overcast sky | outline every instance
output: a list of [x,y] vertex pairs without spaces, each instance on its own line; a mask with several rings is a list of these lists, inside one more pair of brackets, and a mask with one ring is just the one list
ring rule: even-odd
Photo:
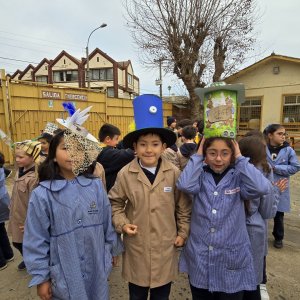
[[[54,0],[50,1],[40,0],[0,0],[1,5],[0,26],[0,68],[6,69],[7,73],[12,73],[18,68],[22,70],[31,62],[36,66],[43,58],[54,59],[63,49],[78,58],[85,57],[85,49],[88,37],[91,31],[102,23],[107,23],[107,27],[98,30],[91,36],[89,44],[90,53],[96,46],[117,61],[132,60],[135,75],[140,77],[141,93],[158,93],[158,88],[155,84],[155,80],[158,76],[158,69],[151,72],[144,69],[138,60],[137,50],[128,30],[123,16],[125,13],[120,0]],[[251,64],[269,55],[274,51],[277,54],[295,57],[300,57],[300,41],[299,37],[300,19],[300,0],[257,0],[261,17],[256,27],[258,43],[254,45],[255,50],[249,59],[243,67]],[[163,79],[163,95],[170,95],[167,87],[171,85],[171,93],[181,94],[183,90],[175,77],[166,75]],[[27,62],[20,62],[8,59],[19,59]]]

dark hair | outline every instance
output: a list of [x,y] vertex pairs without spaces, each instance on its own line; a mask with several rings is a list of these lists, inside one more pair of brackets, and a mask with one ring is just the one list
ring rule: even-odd
[[276,131],[281,128],[284,128],[284,126],[280,124],[272,124],[268,125],[264,130],[263,133],[267,136],[268,134],[272,134]]
[[187,125],[189,126],[185,126],[182,130],[182,133],[181,134],[184,138],[189,139],[193,139],[195,138],[197,133],[197,129],[193,126],[191,125]]
[[266,145],[261,137],[253,135],[254,136],[248,136],[243,138],[239,141],[239,145],[240,149],[242,155],[249,158],[251,163],[256,166],[261,165],[264,173],[267,174],[271,172],[271,169],[267,161],[266,149]]
[[197,123],[197,128],[199,133],[202,134],[203,134],[204,126],[204,121],[203,120],[199,120]]
[[51,134],[46,133],[42,133],[41,136],[38,137],[38,140],[42,139],[46,140],[50,145],[50,143],[53,137]]
[[106,123],[100,128],[98,136],[101,143],[102,142],[103,142],[108,135],[111,139],[116,135],[121,135],[120,129],[117,127],[111,124]]
[[252,130],[246,133],[244,136],[245,137],[255,136],[261,139],[262,142],[265,143],[267,142],[266,135],[264,134],[260,131],[256,129]]
[[206,157],[206,153],[208,148],[211,146],[214,141],[220,140],[225,142],[228,147],[232,152],[231,160],[231,164],[234,164],[235,160],[235,149],[231,139],[223,137],[213,137],[205,139],[203,146],[203,156]]
[[189,119],[183,119],[177,122],[177,127],[184,128],[184,127],[189,125],[193,125],[193,121]]
[[5,162],[5,158],[3,153],[1,151],[0,154],[0,168],[2,168]]
[[155,135],[159,136],[160,139],[162,143],[166,143],[166,142],[163,136],[158,133],[154,132],[147,132],[147,133],[139,135],[138,135],[134,141],[134,143],[137,143],[140,138],[144,136],[151,135]]
[[[38,169],[39,181],[41,182],[47,180],[53,180],[59,176],[60,174],[60,170],[58,164],[54,160],[56,157],[56,152],[57,148],[61,141],[64,137],[65,130],[62,130],[54,136],[50,143],[49,148],[48,155],[44,162],[40,165]],[[96,163],[95,161],[84,173],[78,175],[83,175],[87,177],[92,177],[91,175],[93,174]]]

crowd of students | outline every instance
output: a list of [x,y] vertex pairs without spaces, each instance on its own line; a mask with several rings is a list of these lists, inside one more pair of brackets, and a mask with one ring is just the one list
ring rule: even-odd
[[[117,258],[122,252],[122,277],[128,282],[129,300],[147,299],[149,292],[151,300],[162,300],[169,299],[172,282],[176,279],[178,271],[187,273],[193,299],[216,300],[235,299],[255,300],[267,299],[266,285],[267,220],[274,218],[274,247],[282,249],[284,236],[284,214],[290,210],[288,178],[300,170],[300,165],[295,152],[285,140],[285,128],[279,124],[268,125],[264,132],[252,131],[239,141],[221,137],[205,138],[202,134],[203,122],[184,119],[177,123],[175,117],[167,117],[167,128],[153,127],[138,129],[128,134],[120,142],[121,131],[113,124],[104,124],[99,131],[101,147],[86,136],[80,134],[66,122],[65,129],[59,129],[53,134],[42,134],[37,140],[14,143],[16,174],[11,198],[5,188],[4,157],[0,156],[0,270],[4,270],[15,257],[4,225],[7,220],[13,246],[22,254],[24,261],[19,262],[18,269],[25,270],[33,276],[29,286],[36,286],[40,299],[109,299],[108,279],[112,266],[117,264]],[[177,249],[183,247],[178,262]]]

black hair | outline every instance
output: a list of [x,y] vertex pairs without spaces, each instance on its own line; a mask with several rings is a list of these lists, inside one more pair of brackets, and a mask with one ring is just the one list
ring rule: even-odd
[[151,135],[155,135],[159,136],[160,139],[163,145],[163,143],[167,143],[166,142],[163,136],[158,133],[154,132],[147,132],[147,133],[139,135],[139,137],[138,135],[134,141],[134,143],[137,143],[140,138],[144,136]]
[[0,168],[2,168],[5,162],[5,157],[3,153],[1,151],[0,154]]
[[[60,170],[58,165],[56,161],[55,162],[57,148],[61,141],[64,137],[65,130],[62,130],[54,136],[50,143],[49,148],[48,155],[44,162],[40,165],[38,169],[39,181],[41,182],[47,180],[53,180],[60,176]],[[96,164],[96,160],[86,171],[78,175],[83,175],[87,177],[94,177],[92,176]]]
[[210,138],[205,139],[203,146],[203,156],[206,157],[206,153],[208,148],[211,146],[214,141],[220,140],[225,142],[228,147],[232,152],[230,164],[234,164],[235,160],[235,149],[231,139],[223,137],[212,137]]
[[106,123],[100,128],[98,136],[100,141],[100,142],[104,142],[105,139],[108,135],[111,139],[116,135],[120,136],[121,134],[120,129],[117,127],[111,124]]
[[177,122],[177,127],[183,128],[184,127],[189,125],[193,125],[193,121],[189,119],[183,119]]
[[276,131],[281,128],[284,128],[284,126],[280,124],[272,124],[268,125],[264,130],[263,133],[267,136],[269,135],[267,134],[272,134]]
[[197,128],[199,133],[202,134],[203,134],[204,126],[204,121],[203,120],[199,120],[197,123]]
[[193,126],[191,125],[187,125],[189,126],[185,126],[182,130],[182,133],[181,134],[184,138],[189,139],[193,139],[195,138],[197,133],[197,129]]
[[47,133],[42,133],[41,136],[38,137],[38,140],[43,139],[47,141],[47,143],[51,144],[50,143],[53,137],[51,134]]

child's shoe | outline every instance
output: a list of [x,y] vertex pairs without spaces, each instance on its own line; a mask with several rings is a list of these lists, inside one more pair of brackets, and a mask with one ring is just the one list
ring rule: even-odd
[[18,266],[19,267],[17,267],[19,271],[21,271],[26,270],[26,266],[23,260]]
[[5,269],[5,267],[6,269],[8,265],[6,264],[8,263],[3,263],[5,264],[0,265],[0,271]]
[[12,257],[6,259],[6,262],[10,262],[14,260],[14,255],[12,255]]
[[281,249],[283,247],[283,243],[282,240],[274,240],[273,246],[278,249]]
[[267,290],[266,284],[260,284],[260,288],[261,300],[269,300],[269,296]]

